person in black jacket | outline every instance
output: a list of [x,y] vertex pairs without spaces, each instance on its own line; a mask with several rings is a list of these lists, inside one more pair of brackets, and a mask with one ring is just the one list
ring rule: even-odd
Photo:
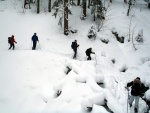
[[39,43],[38,36],[36,34],[35,32],[31,39],[33,41],[33,45],[32,50],[35,50],[37,42],[38,41]]
[[141,82],[139,77],[138,76],[135,80],[128,83],[127,82],[127,87],[131,87],[131,95],[129,99],[129,104],[131,108],[132,106],[132,104],[135,99],[135,104],[134,108],[135,112],[138,112],[138,108],[139,100],[140,96],[144,95],[143,92],[144,94],[146,90],[150,88],[146,87],[145,87],[143,83]]
[[80,46],[77,44],[77,40],[74,41],[74,43],[73,41],[71,46],[74,52],[74,54],[73,58],[76,58],[77,52],[77,48]]
[[88,48],[85,53],[86,53],[87,57],[88,56],[87,60],[91,60],[91,56],[89,55],[94,54],[96,53],[94,52],[92,52],[92,48]]

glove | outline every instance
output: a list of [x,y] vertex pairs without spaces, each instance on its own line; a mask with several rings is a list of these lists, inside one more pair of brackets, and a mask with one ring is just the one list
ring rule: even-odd
[[16,44],[18,43],[16,42],[15,42]]

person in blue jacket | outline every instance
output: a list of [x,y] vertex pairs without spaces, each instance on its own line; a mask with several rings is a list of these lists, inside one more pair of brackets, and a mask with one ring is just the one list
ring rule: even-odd
[[37,40],[39,42],[38,37],[35,32],[34,35],[32,37],[33,45],[32,50],[35,50],[36,48]]

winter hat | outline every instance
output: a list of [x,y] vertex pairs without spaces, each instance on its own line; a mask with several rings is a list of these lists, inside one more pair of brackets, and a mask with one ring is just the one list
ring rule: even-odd
[[11,36],[14,37],[14,35]]
[[139,80],[140,80],[140,77],[135,78]]

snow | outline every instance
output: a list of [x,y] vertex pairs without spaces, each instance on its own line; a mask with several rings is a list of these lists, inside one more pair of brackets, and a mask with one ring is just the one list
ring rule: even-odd
[[[46,11],[48,6],[47,7],[48,0],[42,1],[40,14],[36,14],[36,8],[35,4],[31,4],[31,9],[22,9],[23,4],[23,0],[7,0],[3,1],[0,1],[0,73],[0,109],[1,113],[88,113],[87,108],[92,107],[91,113],[110,113],[104,106],[106,102],[108,107],[115,113],[126,113],[127,111],[127,99],[128,93],[125,87],[127,83],[140,76],[142,82],[147,86],[150,87],[150,41],[149,34],[150,24],[150,19],[149,9],[143,5],[141,11],[139,6],[134,6],[134,12],[136,8],[136,11],[133,16],[132,28],[136,26],[134,37],[138,35],[139,32],[142,28],[144,42],[141,44],[135,42],[137,50],[135,51],[133,47],[132,42],[128,42],[128,29],[131,16],[127,17],[126,14],[128,6],[119,0],[114,0],[110,7],[108,14],[107,22],[104,25],[109,29],[102,30],[101,32],[97,32],[97,38],[93,41],[86,36],[92,24],[96,26],[96,24],[93,20],[93,16],[90,15],[91,10],[87,9],[87,16],[84,21],[80,19],[81,11],[81,6],[71,6],[73,15],[69,15],[69,29],[77,29],[77,33],[72,34],[70,33],[67,37],[63,33],[63,29],[58,24],[58,18],[56,18]],[[73,53],[71,46],[71,42],[77,39],[79,46],[76,60],[72,59]],[[11,35],[14,35],[17,42],[15,50],[9,50],[8,39]],[[32,46],[31,37],[36,32],[39,38],[39,42],[35,51],[31,50]],[[119,36],[125,36],[125,43],[119,43],[111,32],[116,30],[119,34]],[[85,50],[91,47],[96,54],[91,54],[92,60],[90,61],[86,60]],[[143,113],[147,104],[141,99],[139,101],[139,113]],[[145,93],[145,97],[150,101],[150,89]],[[103,43],[100,39],[105,39],[110,40],[108,44]],[[126,68],[126,72],[121,72]],[[71,69],[68,73],[68,67]],[[130,109],[128,112],[133,113]],[[112,62],[113,58],[116,62]],[[56,93],[61,92],[59,95]]]

